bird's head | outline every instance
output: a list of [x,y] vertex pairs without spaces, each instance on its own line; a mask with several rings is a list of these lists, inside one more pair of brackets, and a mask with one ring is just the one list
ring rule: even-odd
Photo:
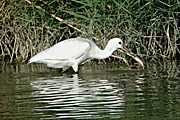
[[142,60],[141,60],[132,52],[126,47],[123,41],[124,40],[122,40],[119,38],[114,38],[109,41],[110,46],[111,46],[117,50],[121,52],[125,52],[126,54],[134,59],[138,62],[140,66],[144,68],[144,64],[143,64]]
[[122,40],[119,38],[114,38],[109,41],[110,46],[116,49],[120,49],[118,48],[123,49],[124,44]]

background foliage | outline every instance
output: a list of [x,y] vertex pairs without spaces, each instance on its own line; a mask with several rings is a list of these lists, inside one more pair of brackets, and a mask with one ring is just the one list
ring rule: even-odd
[[[156,60],[160,58],[173,58],[178,56],[180,41],[179,42],[180,35],[180,4],[179,0],[108,0],[110,1],[102,0],[31,0],[32,4],[30,4],[25,0],[2,0],[0,3],[0,51],[1,59],[7,59],[11,62],[14,60],[18,60],[24,62],[37,53],[60,41],[68,38],[80,36],[94,40],[103,49],[110,38],[117,37],[122,38],[133,52],[138,54],[143,60]],[[58,20],[45,12],[41,9],[45,10],[49,13],[63,19],[63,21]],[[85,32],[85,34],[67,25],[67,23]],[[37,6],[43,8],[39,9]],[[93,38],[95,37],[99,40]]]

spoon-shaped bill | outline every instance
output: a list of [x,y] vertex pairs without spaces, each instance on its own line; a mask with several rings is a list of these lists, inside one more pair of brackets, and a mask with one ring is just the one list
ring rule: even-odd
[[122,46],[122,50],[118,49],[120,52],[126,52],[126,54],[136,60],[140,66],[144,69],[144,65],[143,61],[139,58],[133,53],[124,45]]

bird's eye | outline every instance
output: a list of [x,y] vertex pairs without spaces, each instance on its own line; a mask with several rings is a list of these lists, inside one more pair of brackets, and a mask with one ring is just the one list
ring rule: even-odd
[[119,44],[121,45],[122,43],[120,40]]

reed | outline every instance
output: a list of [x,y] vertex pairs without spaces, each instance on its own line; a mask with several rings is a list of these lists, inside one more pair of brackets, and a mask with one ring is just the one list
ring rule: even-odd
[[103,0],[82,0],[84,1],[74,0],[69,1],[61,0],[53,0],[49,1],[41,0],[32,0],[28,2],[30,0],[2,0],[0,3],[0,50],[1,59],[8,59],[9,62],[17,61],[24,62],[37,53],[45,49],[62,40],[73,37],[82,36],[94,40],[103,49],[110,38],[117,37],[124,39],[131,50],[145,60],[158,60],[161,58],[165,59],[174,58],[179,54],[180,23],[179,19],[180,15],[180,4],[179,0],[169,0],[165,1],[159,0],[147,0],[143,1],[131,0],[113,0],[109,1]]

